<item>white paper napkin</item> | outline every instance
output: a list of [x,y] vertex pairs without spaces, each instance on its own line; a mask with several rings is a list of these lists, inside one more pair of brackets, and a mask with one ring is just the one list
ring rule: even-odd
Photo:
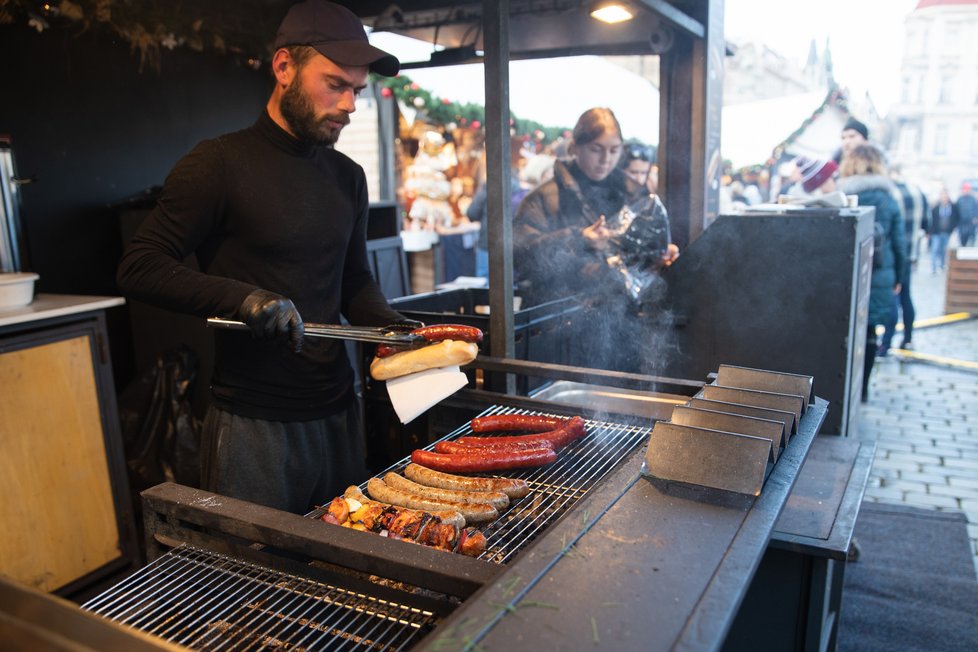
[[405,424],[411,421],[431,407],[465,386],[468,378],[460,370],[458,365],[422,371],[386,381],[387,389],[391,402],[401,422]]

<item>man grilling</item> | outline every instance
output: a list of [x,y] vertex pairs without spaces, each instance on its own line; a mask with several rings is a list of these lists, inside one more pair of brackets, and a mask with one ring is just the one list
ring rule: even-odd
[[[278,30],[272,64],[275,89],[254,126],[201,143],[170,172],[157,205],[126,248],[118,272],[119,288],[129,297],[200,317],[223,316],[244,321],[252,332],[215,331],[215,362],[211,401],[202,430],[202,487],[214,492],[302,514],[365,476],[363,447],[353,390],[353,371],[341,341],[304,337],[303,319],[337,325],[343,315],[354,325],[380,326],[398,322],[404,317],[391,309],[370,272],[366,252],[367,186],[363,168],[332,147],[355,110],[355,98],[365,88],[368,72],[396,76],[400,65],[395,57],[370,45],[360,20],[347,9],[324,0],[307,0],[291,7]],[[201,272],[180,262],[195,252]]]

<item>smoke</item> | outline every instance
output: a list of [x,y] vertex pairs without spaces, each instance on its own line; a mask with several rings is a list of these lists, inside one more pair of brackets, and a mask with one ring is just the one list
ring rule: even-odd
[[[596,369],[662,376],[679,351],[673,313],[668,306],[666,281],[660,272],[664,253],[671,241],[668,217],[665,208],[655,195],[646,195],[608,221],[613,235],[606,250],[600,252],[580,249],[573,240],[536,236],[514,248],[514,271],[518,288],[526,306],[537,306],[550,302],[577,302],[582,307],[572,318],[572,327],[558,332],[561,341],[555,362]],[[569,227],[547,235],[559,235]]]
[[640,301],[632,298],[624,285],[609,284],[601,296],[586,298],[574,329],[579,355],[574,364],[589,368],[652,375],[663,375],[673,357],[679,352],[674,313],[666,304],[666,280],[657,274]]

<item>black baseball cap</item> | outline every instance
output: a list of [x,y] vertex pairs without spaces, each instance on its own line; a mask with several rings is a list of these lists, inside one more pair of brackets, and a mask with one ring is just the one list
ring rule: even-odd
[[275,42],[275,49],[295,45],[308,45],[338,64],[356,66],[368,66],[371,71],[380,75],[392,77],[398,74],[399,62],[396,57],[370,44],[362,23],[353,12],[344,7],[326,0],[305,0],[292,6],[287,13],[278,30]]

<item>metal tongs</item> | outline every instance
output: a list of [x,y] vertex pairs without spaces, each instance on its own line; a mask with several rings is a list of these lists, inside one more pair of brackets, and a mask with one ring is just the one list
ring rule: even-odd
[[[411,345],[425,341],[423,336],[410,333],[415,327],[406,325],[392,325],[380,327],[366,327],[346,325],[337,325],[313,323],[304,323],[304,334],[308,336],[376,343]],[[214,317],[206,319],[209,326],[235,330],[249,330],[249,326],[241,321]]]

